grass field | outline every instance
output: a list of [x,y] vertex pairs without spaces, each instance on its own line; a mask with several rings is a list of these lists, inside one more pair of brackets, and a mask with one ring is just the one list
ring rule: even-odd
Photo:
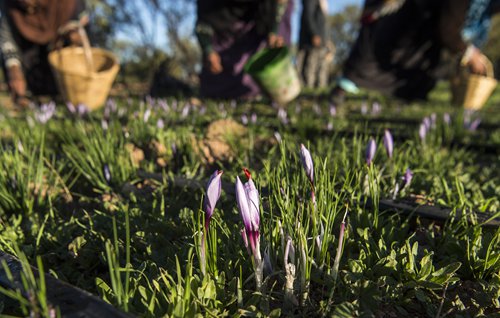
[[[500,216],[500,94],[497,90],[483,111],[470,114],[450,105],[448,89],[444,83],[433,92],[428,103],[405,104],[370,93],[349,98],[345,105],[334,107],[325,102],[303,97],[281,110],[267,102],[256,103],[178,99],[111,99],[103,109],[90,113],[60,105],[19,112],[3,109],[0,116],[0,249],[62,280],[92,293],[121,310],[140,317],[305,317],[496,317],[500,316],[500,230],[481,221],[483,216],[494,218]],[[0,311],[7,316],[57,317],[57,306],[47,301],[45,281],[24,267],[22,284],[12,285],[0,279]],[[445,208],[452,212],[447,220],[437,220],[381,207],[382,199]],[[216,170],[223,170],[207,192],[207,181]],[[386,128],[394,138],[393,152],[387,150]],[[246,184],[247,193],[236,186],[237,178]],[[222,190],[218,201],[218,181],[220,176]]]

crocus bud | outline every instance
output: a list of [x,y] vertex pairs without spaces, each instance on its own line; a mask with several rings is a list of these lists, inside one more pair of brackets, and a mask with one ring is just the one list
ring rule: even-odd
[[101,127],[103,131],[107,131],[109,129],[109,125],[107,120],[103,118],[102,120],[101,118]]
[[89,112],[89,108],[85,104],[81,103],[77,105],[77,109],[76,110],[79,116],[81,117],[85,115]]
[[376,115],[381,112],[381,107],[380,103],[376,102],[375,101],[372,105],[372,115]]
[[251,119],[250,120],[252,124],[256,124],[257,122],[257,118],[258,118],[256,113],[252,113],[251,115]]
[[392,158],[393,152],[393,146],[394,148],[393,142],[393,138],[389,130],[387,129],[385,129],[384,134],[384,138],[383,140],[386,151],[389,158]]
[[476,131],[481,122],[481,119],[478,118],[474,120],[468,125],[467,130],[472,131]]
[[443,120],[446,125],[450,125],[451,123],[451,117],[449,113],[444,113],[443,116]]
[[288,125],[289,121],[288,119],[288,115],[286,111],[283,108],[279,108],[278,113],[277,115],[279,120],[280,120],[282,124],[287,125]]
[[259,202],[259,194],[247,169],[243,169],[248,178],[248,182],[243,185],[239,178],[236,179],[236,198],[238,207],[243,220],[245,229],[243,239],[247,238],[248,245],[250,246],[251,256],[253,255],[256,285],[257,289],[260,290],[262,285],[263,273],[263,263],[260,251],[260,240],[259,225],[260,221]]
[[143,116],[143,122],[146,123],[147,123],[151,115],[151,109],[149,108],[147,108],[144,113]]
[[[236,185],[236,197],[238,208],[244,224],[246,235],[252,251],[255,257],[257,250],[256,250],[259,238],[259,227],[260,219],[259,204],[258,193],[251,178],[244,186],[237,176]],[[260,257],[260,252],[258,252],[258,253]]]
[[366,115],[368,112],[368,106],[366,102],[363,102],[361,105],[361,110],[360,110],[362,115]]
[[206,215],[205,218],[205,226],[207,230],[217,202],[220,197],[221,191],[221,178],[223,171],[221,170],[216,170],[211,176],[207,184],[207,192],[204,201],[203,205],[203,209]]
[[376,151],[376,144],[374,139],[372,138],[370,138],[369,142],[366,149],[366,161],[367,165],[370,165],[372,162],[374,158]]
[[337,114],[337,110],[335,105],[333,104],[331,104],[329,108],[329,112],[331,117],[335,117]]
[[279,132],[277,131],[275,131],[274,134],[274,136],[277,142],[280,143],[282,142],[282,138]]
[[76,113],[76,109],[75,107],[71,102],[67,102],[66,104],[67,108],[70,112],[71,114],[75,114]]
[[431,127],[434,128],[436,127],[437,115],[436,113],[432,113],[430,116]]
[[424,140],[425,141],[426,136],[427,132],[427,127],[423,122],[421,125],[420,123],[419,130],[419,136],[423,143]]
[[309,180],[311,184],[314,184],[314,167],[311,155],[307,148],[302,144],[301,145],[300,154],[300,158],[303,166],[306,173],[306,175]]
[[160,118],[159,120],[158,118],[156,125],[158,129],[163,129],[165,125],[164,122],[164,120]]
[[428,117],[424,117],[422,122],[425,126],[428,131],[431,127],[431,119]]
[[112,183],[111,182],[111,174],[108,164],[104,164],[103,169],[103,174],[105,179],[108,184]]
[[403,178],[404,184],[404,188],[408,187],[411,183],[413,176],[413,174],[409,167],[407,168]]

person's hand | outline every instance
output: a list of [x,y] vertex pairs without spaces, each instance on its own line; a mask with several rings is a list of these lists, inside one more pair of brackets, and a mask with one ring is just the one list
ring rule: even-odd
[[217,52],[213,51],[207,55],[207,65],[209,70],[214,74],[218,74],[222,72],[223,68],[221,62],[220,56]]
[[468,61],[467,65],[472,73],[480,75],[486,75],[487,71],[487,70],[486,66],[488,62],[486,56],[483,55],[479,49],[474,49]]
[[72,20],[68,22],[62,26],[58,29],[58,33],[61,38],[69,42],[70,45],[77,46],[83,46],[82,32],[81,28],[84,28],[89,22],[89,18],[87,14],[85,14],[78,20]]
[[274,48],[280,47],[284,46],[284,41],[283,37],[274,33],[269,33],[268,38],[268,43],[269,47]]
[[322,43],[321,38],[319,35],[314,35],[312,38],[312,43],[314,47],[319,47],[321,44]]
[[79,34],[78,30],[71,30],[73,31],[69,31],[66,36],[70,44],[70,45],[77,46],[82,46],[82,39],[80,33]]

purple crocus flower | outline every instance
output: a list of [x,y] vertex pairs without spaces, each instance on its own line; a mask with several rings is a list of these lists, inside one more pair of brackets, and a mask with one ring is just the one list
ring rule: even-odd
[[52,101],[46,104],[42,104],[39,109],[36,110],[34,114],[35,120],[42,124],[46,123],[52,118],[55,113],[56,109],[56,104]]
[[67,102],[66,104],[67,108],[70,112],[71,114],[75,114],[76,113],[76,109],[75,107],[71,102]]
[[384,138],[383,140],[385,149],[389,158],[392,158],[393,153],[393,149],[394,145],[393,142],[393,138],[389,130],[390,129],[385,129],[384,134]]
[[161,118],[157,120],[156,127],[159,129],[163,129],[165,125],[163,119],[162,120]]
[[428,117],[424,117],[422,122],[425,126],[428,131],[431,127],[431,119]]
[[102,120],[101,118],[101,127],[103,131],[107,131],[109,129],[109,125],[107,120],[103,118]]
[[256,113],[252,113],[251,116],[250,121],[252,124],[256,124],[257,122],[257,118],[258,118]]
[[431,127],[434,128],[436,127],[437,115],[436,113],[432,113],[430,116]]
[[207,191],[203,204],[203,209],[206,215],[205,218],[205,227],[208,232],[209,224],[215,208],[216,204],[220,197],[221,191],[221,178],[223,171],[221,170],[216,170],[211,176],[207,184],[207,188],[206,193]]
[[245,173],[249,180],[243,185],[238,176],[236,182],[236,198],[238,207],[244,224],[246,236],[248,240],[254,258],[260,258],[260,252],[259,248],[260,236],[259,228],[260,220],[259,195],[254,183],[248,171],[245,168]]
[[117,111],[118,107],[115,100],[111,98],[109,98],[106,103],[105,109],[108,109],[109,112],[113,112],[113,113]]
[[158,101],[158,105],[163,111],[168,113],[170,111],[170,107],[167,102],[166,100],[162,99]]
[[362,115],[366,115],[368,112],[368,106],[366,102],[363,102],[361,105],[361,113]]
[[464,112],[464,126],[467,127],[470,123],[472,119],[472,115],[474,114],[474,110],[468,109],[467,108]]
[[245,114],[244,114],[241,116],[241,120],[242,124],[246,126],[247,124],[248,126],[249,119],[248,121],[248,116]]
[[449,126],[451,123],[451,117],[449,113],[444,113],[443,116],[443,120],[445,124]]
[[108,164],[104,164],[103,169],[103,174],[105,179],[108,184],[108,186],[111,182],[111,174]]
[[123,107],[122,107],[118,109],[117,112],[117,116],[120,118],[124,117],[127,113],[127,108]]
[[375,101],[372,105],[372,115],[376,115],[380,113],[381,111],[381,107],[380,103],[376,102]]
[[247,252],[250,254],[248,255],[252,255],[252,251],[250,249],[248,241],[248,238],[246,234],[246,230],[242,228],[240,232],[243,240],[244,245],[247,250]]
[[[245,230],[242,233],[247,248],[253,257],[253,261],[257,291],[260,290],[262,286],[263,276],[263,262],[260,250],[260,238],[259,225],[260,221],[259,198],[259,194],[251,177],[250,173],[247,169],[243,169],[248,180],[244,185],[243,185],[238,176],[236,182],[236,198],[239,210],[243,220]],[[249,244],[250,250],[248,247]]]
[[181,118],[186,118],[189,114],[191,106],[190,104],[186,104],[183,108],[181,112]]
[[146,123],[147,123],[151,115],[151,108],[148,107],[145,111],[143,115],[143,122]]
[[419,136],[423,143],[423,140],[424,142],[427,134],[428,127],[424,124],[426,123],[421,123],[419,127]]
[[330,122],[328,122],[326,129],[328,131],[332,131],[333,129],[333,124],[330,120]]
[[330,116],[335,117],[337,114],[337,109],[335,105],[333,104],[331,104],[329,108],[329,110]]
[[198,111],[199,115],[203,116],[204,115],[206,114],[207,108],[205,105],[202,105],[202,106],[198,108]]
[[76,110],[78,115],[81,117],[89,113],[89,109],[86,104],[81,103],[79,105],[78,103]]
[[283,123],[281,124],[287,125],[289,121],[288,122],[288,117],[287,113],[283,108],[279,108],[277,116],[278,116],[278,119]]
[[301,143],[300,154],[300,158],[308,179],[311,185],[315,184],[314,183],[314,167],[312,158],[310,153],[308,149],[302,144]]
[[275,131],[274,134],[274,136],[278,143],[281,143],[282,142],[282,138],[279,132],[277,131]]
[[151,95],[147,95],[145,99],[146,99],[146,102],[149,107],[153,107],[154,105],[154,100]]
[[481,122],[481,119],[479,118],[477,118],[474,120],[468,125],[467,130],[472,131],[476,131],[478,127]]
[[372,162],[374,158],[376,151],[376,144],[374,139],[372,138],[370,138],[366,150],[366,161],[367,165],[370,165]]
[[404,184],[404,188],[408,187],[411,183],[413,176],[413,172],[409,169],[411,168],[407,168],[403,177]]

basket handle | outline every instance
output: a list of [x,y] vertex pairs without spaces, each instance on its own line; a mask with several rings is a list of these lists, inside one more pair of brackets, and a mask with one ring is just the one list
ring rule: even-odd
[[88,73],[89,75],[93,72],[94,68],[94,63],[89,40],[86,32],[82,24],[79,24],[78,28],[78,32],[82,40],[83,47],[86,60]]
[[493,78],[494,76],[494,68],[492,63],[484,54],[483,57],[483,64],[485,65],[486,71],[486,76],[489,77]]
[[82,42],[83,49],[86,62],[87,66],[87,71],[89,75],[93,72],[94,68],[94,63],[92,54],[91,47],[86,31],[84,27],[88,22],[88,15],[83,15],[79,20],[75,20],[71,21],[60,27],[58,31],[59,35],[62,35],[69,32],[76,30],[78,33]]

